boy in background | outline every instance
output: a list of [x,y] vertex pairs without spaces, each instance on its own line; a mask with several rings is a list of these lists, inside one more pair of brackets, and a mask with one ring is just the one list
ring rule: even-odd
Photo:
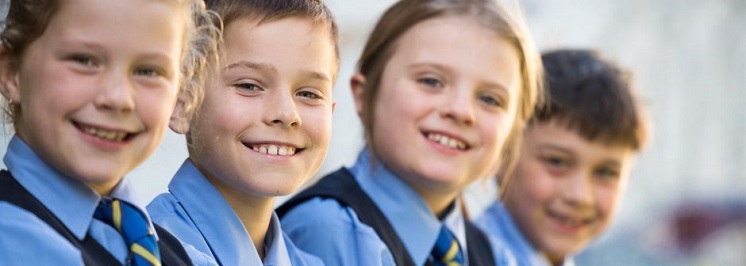
[[519,158],[514,166],[506,166],[498,181],[503,189],[502,198],[498,200],[475,222],[500,244],[493,246],[509,247],[515,255],[518,265],[573,265],[572,256],[583,249],[606,229],[612,220],[627,184],[633,157],[647,141],[646,123],[630,82],[629,75],[614,63],[603,58],[598,52],[590,50],[555,50],[542,55],[547,81],[547,100],[545,105],[539,105],[526,130]]

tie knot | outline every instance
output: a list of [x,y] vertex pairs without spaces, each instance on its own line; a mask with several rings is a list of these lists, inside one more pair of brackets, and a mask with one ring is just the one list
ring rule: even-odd
[[104,198],[99,204],[94,214],[94,218],[98,219],[114,227],[122,236],[130,251],[126,265],[160,265],[160,256],[156,241],[145,214],[136,207],[125,201],[113,198]]
[[450,266],[455,265],[463,265],[464,261],[463,253],[459,244],[454,235],[444,226],[442,226],[439,235],[433,248],[431,252],[431,258],[434,265],[446,265]]

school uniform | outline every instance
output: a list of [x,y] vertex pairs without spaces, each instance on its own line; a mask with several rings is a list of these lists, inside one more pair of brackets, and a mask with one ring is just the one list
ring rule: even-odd
[[204,253],[209,255],[211,259],[221,265],[323,265],[319,259],[296,248],[290,240],[283,232],[277,217],[274,213],[271,219],[269,228],[265,238],[265,256],[264,261],[260,258],[249,235],[238,217],[229,204],[218,191],[194,165],[190,160],[186,160],[173,178],[169,185],[169,193],[159,195],[147,207],[154,221],[166,228],[184,242]]
[[[0,171],[0,265],[71,265],[98,264],[103,261],[110,265],[124,264],[130,252],[123,236],[112,225],[93,217],[102,198],[94,191],[82,183],[66,176],[47,164],[18,136],[13,136],[10,142],[4,160],[9,171]],[[147,226],[154,234],[161,251],[161,258],[168,258],[170,265],[178,265],[189,260],[172,260],[174,255],[186,257],[181,246],[176,239],[166,232],[154,227],[140,205],[132,188],[128,181],[124,178],[112,191],[108,199],[118,199],[120,203],[132,206],[139,216],[146,219]],[[178,253],[173,253],[172,247]]]
[[[528,240],[517,226],[509,212],[502,202],[498,200],[493,203],[483,214],[473,222],[490,236],[493,246],[501,246],[509,248],[516,259],[517,265],[522,266],[551,266],[551,264]],[[573,258],[569,257],[564,260],[563,266],[574,266]]]
[[[451,232],[464,254],[464,265],[484,265],[495,264],[489,248],[483,248],[482,244],[490,245],[485,236],[472,238],[485,240],[472,247],[467,236],[474,227],[464,219],[458,199],[440,221],[431,211],[426,203],[413,189],[377,161],[373,166],[366,148],[360,154],[356,163],[349,170],[344,168],[323,178],[320,182],[290,200],[277,210],[286,232],[298,247],[320,258],[329,265],[423,265],[430,263],[431,253],[444,226]],[[354,207],[360,199],[370,202],[364,208]],[[470,252],[470,248],[476,251],[482,249],[486,252]],[[480,263],[486,257],[489,263]],[[471,256],[478,253],[483,256]],[[358,212],[355,208],[363,210]]]

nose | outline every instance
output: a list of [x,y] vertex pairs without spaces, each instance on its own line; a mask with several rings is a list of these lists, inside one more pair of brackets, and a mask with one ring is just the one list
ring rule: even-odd
[[574,175],[566,177],[561,186],[561,194],[565,202],[574,207],[581,207],[593,205],[594,196],[593,195],[593,184],[589,173],[582,173],[580,171]]
[[470,89],[464,85],[460,87],[455,87],[449,92],[451,93],[444,94],[443,101],[440,110],[441,117],[454,121],[457,125],[464,125],[468,126],[474,124],[475,120],[475,103]]
[[132,80],[128,74],[123,71],[111,71],[103,76],[101,82],[101,89],[94,99],[94,103],[98,108],[120,114],[132,112],[135,108],[135,87]]
[[264,120],[265,124],[272,126],[280,126],[284,128],[292,128],[301,126],[302,122],[298,110],[293,94],[278,90],[268,96],[274,100],[269,101],[270,103],[265,110]]

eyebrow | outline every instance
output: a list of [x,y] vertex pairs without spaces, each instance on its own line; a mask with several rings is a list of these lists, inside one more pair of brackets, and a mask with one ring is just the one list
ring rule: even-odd
[[331,82],[331,78],[327,75],[321,72],[315,71],[304,71],[303,74],[305,76],[309,76],[313,79],[318,80],[329,82]]
[[[430,62],[426,61],[424,62],[416,63],[409,66],[409,69],[425,67],[430,67],[434,68],[439,71],[445,72],[452,73],[454,72],[452,67],[438,63]],[[499,83],[490,81],[483,81],[484,87],[493,88],[498,89],[509,95],[510,95],[510,91],[503,85]]]
[[572,154],[574,153],[570,150],[561,146],[549,143],[542,143],[537,145],[538,149],[543,151],[544,150],[554,150],[559,151],[565,153]]
[[[227,69],[242,68],[246,68],[269,72],[276,73],[278,72],[277,68],[269,64],[263,63],[256,63],[248,61],[240,61],[227,65],[224,69],[229,70]],[[324,81],[331,82],[331,78],[324,73],[316,71],[304,71],[301,73],[305,76],[310,76],[312,79]]]
[[[553,144],[548,143],[538,144],[539,150],[546,150],[544,149],[554,150],[565,153],[574,155],[574,153],[570,150],[560,146]],[[619,168],[623,165],[622,164],[619,160],[611,159],[603,159],[601,162],[602,165],[606,165]]]
[[246,61],[240,61],[228,65],[224,68],[227,70],[229,69],[240,68],[246,68],[264,71],[275,72],[276,74],[277,70],[274,66],[268,64],[262,63],[257,63]]

